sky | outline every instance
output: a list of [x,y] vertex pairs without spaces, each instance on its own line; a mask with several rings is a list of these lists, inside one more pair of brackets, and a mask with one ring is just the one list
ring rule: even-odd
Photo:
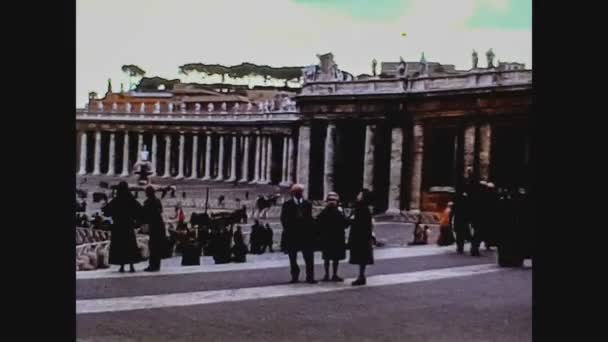
[[178,74],[178,66],[188,63],[235,65],[244,62],[274,66],[304,66],[318,63],[317,54],[332,52],[339,68],[355,75],[364,73],[371,74],[371,61],[398,61],[401,55],[406,61],[418,61],[423,51],[427,61],[456,65],[457,69],[470,69],[473,48],[479,53],[479,66],[486,66],[485,52],[492,47],[498,61],[525,63],[528,68],[532,68],[532,0],[215,0],[77,0],[77,84],[76,107],[84,107],[90,90],[105,95],[108,77],[112,79],[113,90],[118,91],[122,82],[127,89],[127,77],[121,70],[121,65],[134,64],[144,69],[147,76],[158,76],[171,79],[180,78],[184,81],[196,81],[196,76],[185,77]]

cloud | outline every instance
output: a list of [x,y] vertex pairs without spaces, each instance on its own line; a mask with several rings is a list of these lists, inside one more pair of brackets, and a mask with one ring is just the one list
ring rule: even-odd
[[[470,25],[482,3],[477,0],[410,0],[406,2],[389,2],[388,8],[395,14],[388,20],[361,18],[363,9],[372,6],[383,8],[380,1],[360,2],[358,9],[346,10],[344,2],[330,6],[291,0],[233,0],[211,1],[178,0],[170,1],[148,0],[78,0],[77,5],[77,106],[85,105],[89,90],[104,94],[108,78],[112,78],[114,89],[119,89],[121,82],[126,84],[127,79],[120,69],[123,64],[136,64],[148,72],[148,76],[178,78],[178,66],[187,63],[198,62],[231,65],[247,62],[277,66],[307,65],[317,63],[316,53],[333,52],[340,67],[356,75],[371,72],[371,61],[374,57],[379,61],[398,61],[400,55],[407,60],[418,60],[423,50],[428,60],[455,65],[459,68],[470,68],[471,49],[478,49],[482,65],[486,49],[492,47],[500,61],[522,61],[531,67],[531,33],[529,29],[504,29],[486,25]],[[494,0],[483,4],[484,8],[499,13],[509,12],[500,1]],[[401,32],[408,32],[408,37],[402,37]]]

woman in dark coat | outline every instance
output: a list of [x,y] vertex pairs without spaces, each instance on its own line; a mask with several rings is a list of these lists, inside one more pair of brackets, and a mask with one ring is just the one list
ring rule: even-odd
[[327,206],[321,212],[316,219],[317,226],[320,233],[322,257],[324,261],[325,273],[323,281],[330,281],[329,273],[329,265],[331,259],[333,266],[333,274],[331,281],[335,281],[340,282],[344,280],[337,275],[338,269],[339,261],[346,258],[345,230],[348,225],[348,222],[342,211],[338,206],[339,197],[337,193],[331,191],[327,196]]
[[349,234],[350,264],[354,264],[359,265],[359,277],[351,284],[354,286],[366,284],[365,269],[367,265],[374,264],[373,250],[372,221],[372,215],[369,206],[371,202],[371,191],[364,189],[357,195],[357,200],[355,204],[353,216],[351,216],[350,224],[351,226]]
[[134,230],[136,223],[141,217],[142,207],[132,195],[129,191],[127,183],[123,181],[118,184],[116,197],[109,202],[103,209],[104,215],[112,218],[111,241],[109,255],[109,263],[115,265],[120,265],[119,272],[124,272],[124,264],[130,264],[130,272],[135,272],[133,264],[139,262],[141,258],[137,244]]
[[167,244],[166,242],[165,227],[162,216],[163,210],[161,202],[155,195],[155,191],[153,187],[149,186],[145,189],[147,199],[144,201],[143,210],[143,222],[147,224],[149,228],[149,247],[150,251],[149,266],[144,270],[149,272],[160,271],[161,259],[165,253],[164,249]]

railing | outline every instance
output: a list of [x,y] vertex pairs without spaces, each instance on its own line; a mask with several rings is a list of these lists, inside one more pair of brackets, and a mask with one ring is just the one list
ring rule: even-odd
[[76,110],[76,119],[82,121],[138,121],[147,122],[151,121],[190,122],[236,122],[240,123],[245,122],[266,122],[295,121],[299,120],[299,114],[292,112],[251,113],[225,114],[219,114],[215,113],[211,114],[179,113],[137,113],[115,112],[92,112],[85,110]]
[[348,95],[376,94],[414,93],[453,90],[508,86],[519,85],[532,85],[532,70],[512,70],[510,71],[486,71],[472,72],[456,75],[408,78],[378,79],[336,82],[338,81],[323,81],[306,83],[298,97],[315,96]]

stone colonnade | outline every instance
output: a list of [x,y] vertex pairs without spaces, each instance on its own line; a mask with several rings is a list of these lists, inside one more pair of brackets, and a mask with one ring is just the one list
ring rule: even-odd
[[[212,132],[198,133],[179,132],[176,140],[174,134],[152,133],[152,147],[150,151],[150,160],[152,164],[152,174],[157,175],[158,167],[164,164],[162,178],[213,180],[217,181],[259,184],[268,184],[275,183],[285,186],[290,186],[295,178],[294,165],[296,157],[294,139],[291,135],[259,132],[245,133],[216,133]],[[110,176],[115,175],[117,153],[122,152],[121,177],[128,177],[134,174],[133,165],[140,160],[139,154],[144,144],[144,133],[138,132],[136,160],[130,160],[130,135],[128,130],[120,131],[116,130],[108,131],[93,131],[93,156],[89,155],[90,134],[84,131],[79,131],[80,149],[78,175],[102,175],[101,155],[103,150],[107,150],[107,171],[102,173]],[[186,139],[189,135],[192,143],[191,153],[186,154]],[[164,140],[164,157],[160,156],[158,142]],[[93,157],[93,172],[87,172],[87,161]],[[278,181],[272,182],[273,170],[278,170]],[[110,135],[107,144],[102,144],[102,134]],[[275,163],[274,152],[281,155],[280,162]],[[177,170],[171,170],[172,163],[177,157]],[[121,146],[118,146],[116,139],[119,135],[123,137]],[[199,155],[199,141],[206,145]],[[273,150],[273,140],[280,147],[280,151]],[[178,147],[177,152],[172,147],[175,143]],[[188,175],[186,167],[191,171]]]

